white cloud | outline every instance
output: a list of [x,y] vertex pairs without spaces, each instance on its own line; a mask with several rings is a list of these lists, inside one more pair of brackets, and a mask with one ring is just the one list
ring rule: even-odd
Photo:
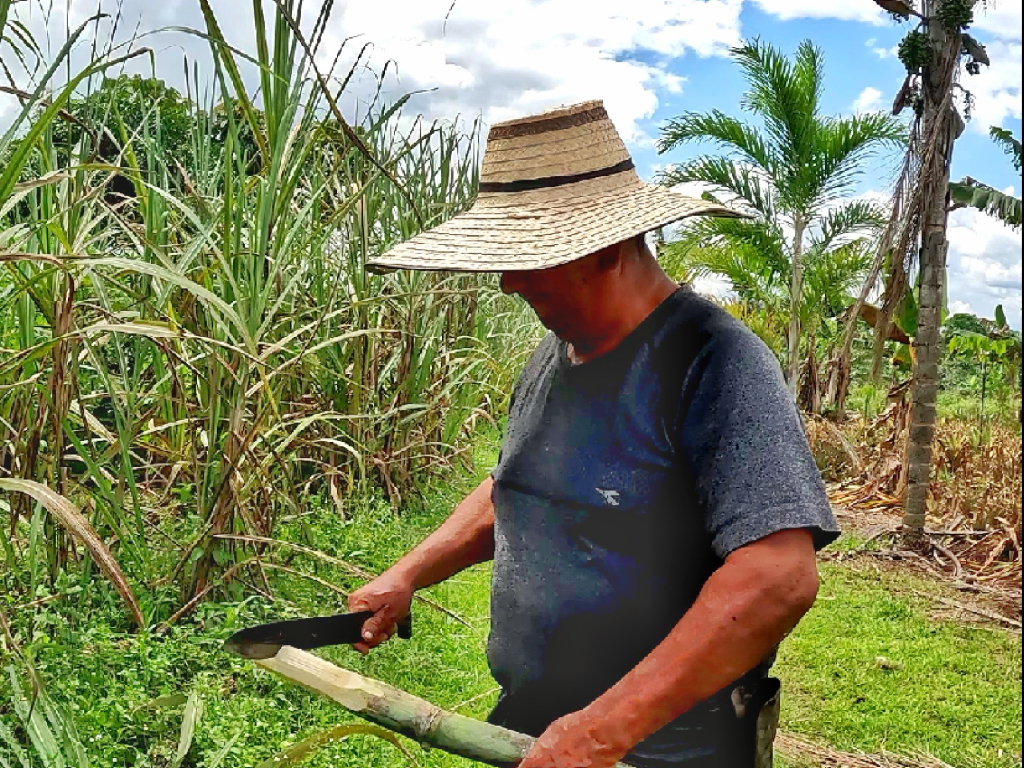
[[762,10],[783,20],[802,18],[831,18],[850,21],[857,21],[879,25],[888,23],[888,19],[878,6],[867,0],[787,0],[753,0]]
[[950,315],[965,313],[971,313],[971,309],[969,304],[963,301],[957,300],[953,300],[948,303],[948,310]]
[[877,57],[881,59],[886,59],[895,58],[898,56],[899,46],[895,45],[889,48],[882,47],[877,45],[875,40],[868,41],[868,46]]
[[[441,0],[376,0],[369,2],[337,3],[321,49],[320,65],[327,66],[342,43],[351,37],[337,70],[343,77],[365,43],[370,52],[343,103],[346,109],[364,109],[377,91],[377,75],[389,66],[381,94],[385,102],[417,90],[407,110],[430,118],[482,117],[488,123],[590,98],[602,98],[626,140],[647,146],[652,140],[640,130],[638,123],[654,114],[660,94],[679,94],[685,86],[685,78],[668,70],[668,61],[685,55],[718,56],[740,41],[740,13],[744,0],[632,0],[626,8],[617,0],[592,0],[584,10],[577,0],[507,0],[501,3]],[[67,12],[75,18],[94,12],[99,1],[107,12],[120,13],[122,40],[136,27],[144,31],[172,25],[205,28],[196,0],[52,0],[55,8],[49,24],[40,12],[51,0],[31,0],[15,6],[15,13],[29,19],[34,30],[48,30],[53,39],[50,50],[59,49]],[[195,37],[165,32],[143,38],[142,43],[156,49],[156,75],[182,88],[181,50],[211,78],[206,43]],[[244,51],[254,51],[252,11],[247,3],[210,0],[228,40]],[[306,0],[303,27],[310,27],[321,2]],[[147,62],[132,65],[149,73]],[[264,0],[265,12],[271,14],[272,2]],[[255,88],[254,70],[245,75]]]
[[[637,122],[652,115],[658,104],[658,92],[680,93],[686,81],[657,62],[691,52],[701,56],[722,55],[740,39],[739,16],[742,0],[633,0],[626,14],[617,0],[593,0],[582,14],[577,0],[548,0],[544,3],[510,0],[502,4],[457,2],[442,36],[442,22],[451,0],[381,0],[371,3],[351,3],[342,8],[329,32],[335,45],[356,30],[375,43],[371,64],[378,71],[388,59],[396,63],[400,90],[436,87],[436,91],[416,97],[415,108],[432,116],[481,111],[486,123],[595,97],[603,98],[614,121],[627,139],[645,142]],[[647,51],[644,62],[636,59],[636,51]]]
[[979,4],[975,13],[974,30],[984,32],[1004,39],[1021,41],[1022,37],[1022,5],[1020,0],[990,0],[985,7]]
[[957,307],[983,317],[992,317],[996,305],[1003,304],[1011,326],[1021,328],[1022,296],[1022,236],[993,218],[973,209],[961,209],[951,213],[948,233],[950,244],[948,268],[950,308]]
[[854,113],[861,113],[874,112],[880,110],[883,105],[882,93],[879,89],[869,86],[864,89],[853,103],[851,108]]
[[1022,79],[1022,46],[1019,36],[1019,25],[1017,41],[995,40],[987,41],[987,49],[992,62],[991,66],[981,68],[979,75],[962,74],[960,82],[972,95],[974,102],[972,121],[976,130],[987,133],[991,125],[1002,126],[1007,118],[1022,119],[1021,83]]

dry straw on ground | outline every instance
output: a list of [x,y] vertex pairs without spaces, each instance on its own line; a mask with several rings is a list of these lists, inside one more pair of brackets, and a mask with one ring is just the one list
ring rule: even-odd
[[822,768],[953,768],[947,764],[937,759],[923,755],[905,757],[886,752],[875,754],[841,752],[811,741],[803,737],[780,732],[775,743],[778,753],[803,765],[813,765]]
[[[1021,523],[1022,455],[1020,434],[1004,424],[990,423],[981,436],[976,425],[960,420],[942,419],[937,426],[928,528],[933,532],[937,563],[957,580],[980,584],[990,583],[1019,590],[1021,582]],[[874,518],[880,515],[890,518],[890,528],[895,529],[900,521],[905,480],[903,456],[909,403],[898,393],[888,408],[875,420],[852,419],[840,425],[818,418],[811,418],[806,425],[812,449],[830,489],[832,504]]]

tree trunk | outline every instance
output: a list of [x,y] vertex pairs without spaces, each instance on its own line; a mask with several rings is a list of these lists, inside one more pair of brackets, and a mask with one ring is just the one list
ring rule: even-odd
[[802,242],[806,225],[801,215],[796,215],[794,222],[794,236],[792,252],[791,298],[789,332],[788,339],[788,383],[791,396],[796,401],[799,383],[800,359],[800,307],[802,299],[803,281]]
[[987,360],[983,359],[982,364],[981,395],[979,421],[979,446],[983,444],[984,439],[985,417],[985,410],[987,390]]
[[[936,401],[939,379],[940,329],[945,267],[948,250],[947,229],[947,200],[952,150],[957,134],[952,94],[953,82],[961,46],[960,35],[948,35],[937,20],[928,25],[933,48],[931,62],[924,72],[922,86],[924,102],[923,134],[935,148],[926,147],[921,171],[924,190],[921,209],[922,239],[918,329],[914,343],[916,363],[911,394],[912,402],[906,458],[907,487],[903,525],[909,538],[921,537],[924,529],[931,472],[932,451],[936,416]],[[924,0],[924,17],[934,19],[940,0]]]
[[801,381],[798,396],[798,405],[807,412],[816,416],[821,414],[822,397],[821,399],[822,390],[819,372],[819,366],[816,354],[816,334],[812,329],[808,337],[808,349],[801,377]]

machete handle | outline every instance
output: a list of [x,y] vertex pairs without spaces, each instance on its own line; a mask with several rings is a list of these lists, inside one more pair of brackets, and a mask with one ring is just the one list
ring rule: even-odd
[[411,639],[412,631],[412,616],[410,612],[404,617],[398,620],[397,625],[397,634],[400,639],[408,640]]

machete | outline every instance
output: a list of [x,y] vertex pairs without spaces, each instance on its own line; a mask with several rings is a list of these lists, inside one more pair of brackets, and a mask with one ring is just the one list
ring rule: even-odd
[[[371,610],[330,616],[307,618],[263,624],[239,631],[225,641],[224,650],[246,658],[259,660],[273,658],[284,645],[306,650],[329,646],[363,642],[362,631],[365,621],[374,615]],[[399,620],[397,634],[401,639],[411,638],[411,615]]]

